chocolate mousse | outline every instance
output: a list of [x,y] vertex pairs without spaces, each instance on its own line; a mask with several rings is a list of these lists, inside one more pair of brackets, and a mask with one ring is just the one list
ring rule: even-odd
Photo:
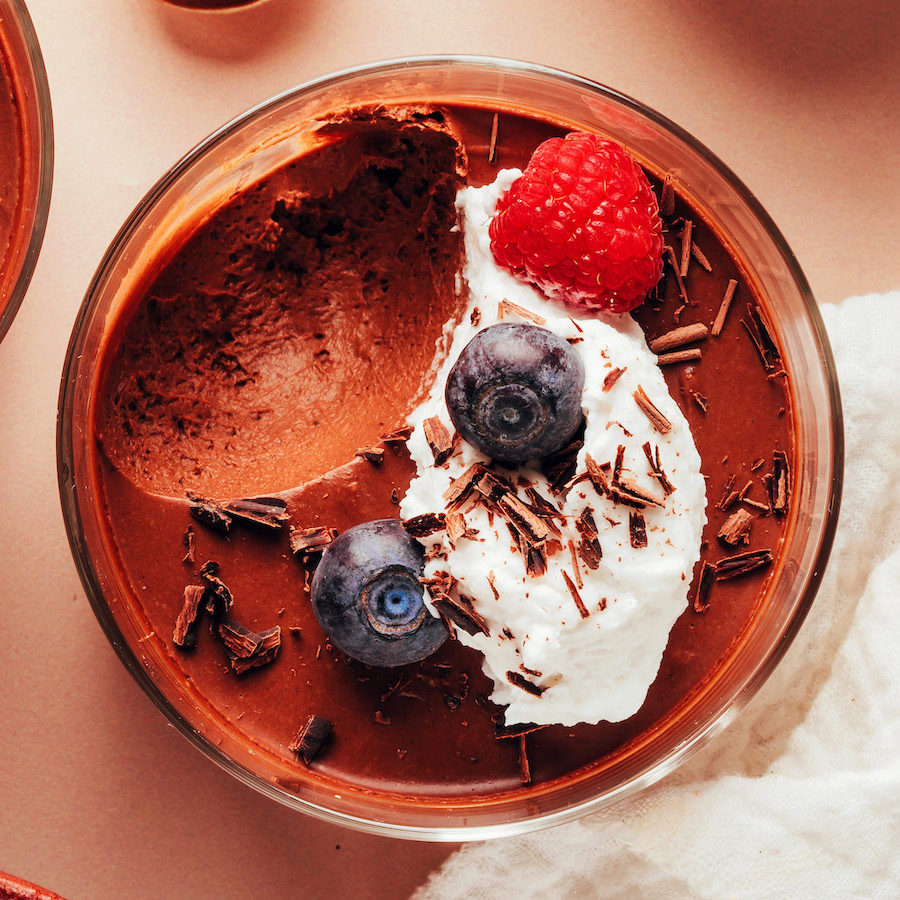
[[[648,172],[659,198],[666,246],[663,279],[634,315],[663,369],[668,389],[690,426],[706,483],[707,521],[685,611],[672,629],[658,674],[637,714],[615,723],[507,727],[478,652],[452,639],[421,662],[395,667],[366,666],[342,654],[321,630],[311,607],[308,588],[320,554],[336,536],[365,521],[400,518],[400,504],[416,471],[406,445],[408,419],[427,395],[467,301],[460,274],[465,257],[455,201],[460,187],[490,183],[501,168],[524,167],[538,143],[567,131],[563,124],[476,106],[354,109],[322,121],[317,146],[249,186],[194,226],[153,265],[112,323],[95,380],[95,497],[126,601],[112,613],[143,634],[139,655],[162,690],[179,694],[188,719],[213,742],[248,748],[289,791],[316,782],[339,792],[369,791],[409,803],[443,799],[465,804],[547,785],[609,765],[685,710],[748,635],[762,610],[789,520],[793,435],[791,393],[770,311],[725,238],[678,194],[664,172]],[[662,491],[666,468],[650,446],[646,459]],[[451,453],[453,437],[435,432],[436,453]],[[645,540],[639,515],[630,517],[633,540]],[[555,478],[567,482],[567,455],[560,453]],[[589,521],[584,521],[585,546],[592,547]]]

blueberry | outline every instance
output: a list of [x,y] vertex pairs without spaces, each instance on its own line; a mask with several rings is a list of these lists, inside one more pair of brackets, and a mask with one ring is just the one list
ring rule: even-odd
[[322,628],[341,650],[363,663],[385,667],[402,665],[423,659],[438,649],[447,637],[446,629],[440,620],[429,613],[423,602],[424,591],[420,581],[424,565],[423,549],[407,533],[398,520],[384,519],[364,523],[347,529],[327,547],[314,575],[311,591],[314,612]]
[[525,324],[501,324],[482,329],[466,346],[451,370],[445,390],[445,398],[451,420],[462,438],[492,458],[507,464],[515,464],[549,455],[569,443],[582,421],[581,397],[584,385],[584,367],[581,358],[568,342],[543,327]]

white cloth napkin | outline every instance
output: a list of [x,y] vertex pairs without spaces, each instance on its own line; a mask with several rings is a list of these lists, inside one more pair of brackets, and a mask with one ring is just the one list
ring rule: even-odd
[[566,898],[603,898],[607,900],[771,900],[775,898],[894,900],[900,896],[900,352],[900,292],[854,298],[822,310],[835,354],[845,414],[846,464],[842,510],[830,564],[806,622],[778,669],[735,723],[674,775],[640,795],[578,821],[530,835],[463,846],[415,895],[415,900]]

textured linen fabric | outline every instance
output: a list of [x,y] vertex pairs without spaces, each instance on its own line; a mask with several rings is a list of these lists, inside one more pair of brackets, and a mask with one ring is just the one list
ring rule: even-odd
[[775,898],[894,900],[900,896],[900,353],[900,292],[855,298],[821,309],[835,354],[845,419],[846,462],[842,510],[828,570],[805,624],[777,670],[731,727],[663,783],[589,817],[527,836],[463,846],[415,895],[415,900],[566,898],[603,898],[607,900],[771,900]]

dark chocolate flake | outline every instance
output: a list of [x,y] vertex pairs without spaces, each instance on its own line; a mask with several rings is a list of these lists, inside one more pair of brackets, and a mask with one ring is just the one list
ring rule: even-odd
[[245,522],[258,525],[275,530],[280,529],[289,518],[286,502],[282,498],[268,497],[257,497],[244,499],[230,500],[220,504],[225,513]]
[[195,534],[192,526],[188,525],[183,535],[183,541],[186,551],[181,561],[192,566],[195,560]]
[[200,578],[207,584],[206,597],[206,609],[214,616],[218,616],[229,610],[233,603],[233,597],[229,588],[218,576],[219,566],[217,562],[210,560],[203,565],[199,571]]
[[200,615],[202,611],[201,605],[206,589],[203,585],[187,585],[184,590],[183,606],[176,620],[173,635],[173,643],[183,649],[193,649],[196,645],[197,637],[196,633]]
[[706,272],[712,272],[712,267],[706,256],[697,244],[698,243],[692,241],[691,246],[691,253],[694,258]]
[[641,549],[647,547],[648,543],[645,519],[641,513],[633,509],[629,514],[629,526],[630,542],[633,549]]
[[545,689],[526,678],[520,673],[514,670],[506,671],[506,678],[509,683],[539,698],[543,694]]
[[565,570],[561,570],[562,576],[568,590],[575,604],[581,618],[585,619],[589,617],[590,613],[584,603],[576,586],[569,575]]
[[518,749],[518,760],[519,764],[520,780],[523,785],[531,784],[532,780],[531,770],[526,748],[525,735],[521,735],[518,739],[519,744]]
[[508,314],[513,314],[532,322],[537,325],[543,327],[546,323],[546,319],[538,314],[534,313],[527,309],[506,299],[502,299],[498,305],[498,318],[502,320]]
[[692,603],[694,611],[698,613],[703,613],[708,609],[710,601],[710,593],[713,582],[716,580],[716,566],[704,561]]
[[525,723],[518,723],[511,725],[506,725],[502,720],[502,713],[494,717],[494,737],[499,740],[514,738],[518,738],[522,736],[549,727],[543,724]]
[[273,661],[281,645],[281,626],[275,626],[262,632],[254,632],[234,620],[222,620],[218,626],[218,634],[222,640],[232,668],[239,675],[251,668],[259,667]]
[[424,420],[423,425],[424,434],[433,455],[435,466],[443,466],[450,456],[453,450],[453,439],[446,427],[436,415]]
[[189,492],[188,496],[190,501],[189,508],[191,515],[201,523],[218,531],[225,533],[229,532],[232,522],[232,517],[224,512],[220,506]]
[[718,533],[718,538],[728,545],[735,546],[748,543],[750,539],[750,531],[754,515],[745,509],[739,509],[731,515],[721,527]]
[[489,632],[485,619],[470,606],[464,604],[447,595],[436,597],[432,602],[434,607],[440,615],[470,635],[474,635],[480,633],[487,636]]
[[491,131],[488,152],[488,161],[490,165],[496,164],[499,142],[499,112],[494,112],[492,119]]
[[689,348],[658,355],[657,362],[660,367],[665,367],[682,363],[696,361],[702,359],[702,351],[698,348]]
[[334,728],[333,722],[317,715],[310,715],[289,745],[289,750],[299,756],[308,766],[321,751],[330,738]]
[[412,426],[406,425],[407,426],[402,426],[388,433],[381,436],[381,440],[386,443],[406,443],[413,432]]
[[605,377],[602,387],[603,392],[609,392],[614,385],[625,372],[625,368],[616,367],[610,370]]
[[665,507],[665,499],[660,499],[632,480],[619,478],[611,487],[611,496],[615,502],[639,509],[648,506]]
[[675,488],[668,479],[660,464],[659,448],[658,445],[652,449],[649,441],[641,445],[650,466],[651,474],[659,483],[663,491],[666,496],[674,492]]
[[790,494],[790,474],[787,456],[783,451],[775,450],[773,456],[773,471],[766,481],[771,511],[779,516],[784,514],[788,509]]
[[735,279],[730,279],[718,311],[711,329],[711,333],[714,337],[720,335],[723,328],[738,284]]
[[601,467],[589,454],[585,454],[585,463],[587,475],[591,482],[594,488],[600,496],[609,496],[611,493],[609,483]]
[[365,459],[374,465],[378,465],[384,460],[385,450],[383,447],[374,446],[372,447],[362,448],[356,451],[356,456]]
[[633,395],[638,406],[647,417],[654,429],[661,434],[668,434],[672,429],[672,425],[659,409],[653,404],[641,386],[638,386]]
[[781,373],[781,357],[780,352],[771,335],[771,328],[763,311],[759,306],[747,304],[748,319],[741,320],[756,347],[766,372]]
[[314,526],[306,528],[292,528],[290,535],[290,547],[293,554],[306,556],[323,551],[336,537],[338,533],[336,529],[324,526]]
[[770,550],[753,551],[720,559],[715,564],[716,580],[724,580],[748,574],[760,568],[767,567],[773,560],[773,556]]
[[446,517],[444,513],[424,513],[417,516],[402,521],[403,527],[411,537],[418,538],[424,538],[444,529]]
[[586,507],[574,522],[581,537],[577,550],[582,560],[588,568],[596,570],[602,558],[602,551],[598,537],[598,531],[591,509]]
[[660,355],[682,347],[687,344],[707,339],[710,331],[704,323],[696,323],[676,328],[650,341],[648,345],[650,350],[655,354]]

